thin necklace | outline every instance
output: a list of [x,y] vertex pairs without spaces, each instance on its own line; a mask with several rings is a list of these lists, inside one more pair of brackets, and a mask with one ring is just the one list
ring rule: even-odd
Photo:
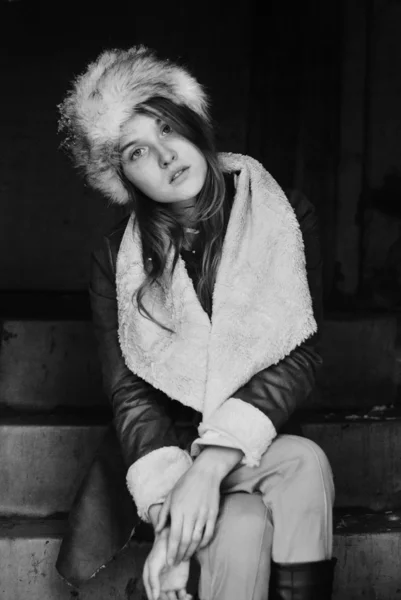
[[[184,232],[187,233],[196,235],[199,234],[200,231],[201,230],[188,227],[184,227]],[[195,254],[197,250],[193,249],[188,249],[187,251],[192,252],[190,253]],[[191,248],[191,246],[189,247]]]

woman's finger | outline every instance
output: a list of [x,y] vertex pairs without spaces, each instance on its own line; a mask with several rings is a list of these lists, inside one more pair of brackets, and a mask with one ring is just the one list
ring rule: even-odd
[[176,592],[170,591],[171,592],[167,592],[167,596],[168,600],[177,600],[177,597]]
[[179,589],[177,593],[178,597],[179,600],[187,600],[189,595],[187,593],[186,589],[184,588],[180,590]]
[[151,591],[152,597],[151,595],[152,600],[158,600],[160,593],[160,566],[153,562],[149,564],[149,583]]
[[204,534],[201,543],[200,543],[198,548],[201,549],[207,546],[210,542],[214,534],[217,519],[217,515],[216,515],[212,513],[209,517],[206,523]]
[[155,533],[158,533],[163,530],[166,525],[168,518],[170,510],[171,502],[171,494],[168,494],[163,504],[159,514],[157,523],[155,529]]
[[177,551],[175,561],[176,566],[181,563],[183,559],[183,557],[187,551],[192,542],[194,529],[194,523],[191,521],[184,521],[184,522],[181,534],[181,539]]
[[172,518],[171,523],[168,540],[167,549],[167,564],[171,567],[174,563],[176,559],[177,551],[181,541],[182,529],[183,525],[182,518],[181,517],[177,518]]
[[193,530],[192,534],[192,538],[190,543],[188,547],[182,557],[182,561],[186,561],[190,559],[196,551],[200,544],[203,538],[205,524],[203,520],[197,522]]
[[149,567],[147,559],[145,562],[143,573],[143,577],[142,577],[146,593],[148,600],[153,600],[150,584],[149,579]]

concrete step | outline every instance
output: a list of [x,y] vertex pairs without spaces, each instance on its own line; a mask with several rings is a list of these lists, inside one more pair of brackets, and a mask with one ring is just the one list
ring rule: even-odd
[[17,409],[29,409],[49,411],[56,406],[79,407],[107,404],[102,389],[101,373],[92,328],[90,321],[19,321],[4,321],[1,333],[0,358],[0,401],[3,405]]
[[[90,321],[42,320],[7,320],[3,322],[0,349],[0,403],[13,409],[52,411],[56,406],[79,407],[104,404],[99,363]],[[316,406],[346,408],[378,404],[393,404],[396,400],[400,377],[400,366],[398,342],[398,315],[376,316],[358,316],[340,314],[326,318],[322,331],[321,351],[324,358],[324,365],[319,378],[320,393],[313,396],[312,404]]]
[[[85,600],[144,600],[141,576],[144,561],[150,548],[150,543],[132,543],[114,560],[78,591],[70,587],[57,575],[54,566],[65,525],[64,520],[0,521],[0,596],[2,600]],[[334,554],[338,559],[333,600],[359,600],[363,598],[378,600],[396,600],[401,598],[401,576],[399,566],[399,558],[401,554],[401,512],[375,515],[362,513],[351,515],[337,515],[334,542]],[[197,572],[195,567],[189,586],[189,591],[194,592],[196,588]]]
[[[0,515],[45,516],[69,510],[78,487],[106,430],[106,425],[92,420],[88,423],[59,417],[25,417],[24,423],[17,417],[0,420],[0,482]],[[325,450],[332,464],[336,482],[336,506],[363,507],[373,510],[388,510],[401,507],[401,416],[397,410],[374,410],[370,413],[337,415],[311,414],[303,426],[305,435],[314,440]]]
[[362,513],[350,514],[346,512],[337,514],[335,521],[334,554],[338,560],[336,571],[334,593],[333,600],[359,600],[363,598],[374,600],[401,600],[401,572],[400,568],[401,536],[401,511],[394,511],[380,514]]
[[100,424],[80,424],[77,420],[48,417],[38,420],[33,417],[25,417],[23,425],[18,418],[3,419],[0,423],[0,510],[0,514],[4,516],[18,515],[25,516],[45,516],[69,510],[77,490],[93,458],[94,454],[105,431],[105,426]]
[[368,411],[308,414],[302,427],[304,435],[314,441],[326,452],[334,473],[336,489],[336,507],[364,507],[374,511],[383,511],[401,507],[401,409],[383,406],[374,407]]
[[61,579],[54,567],[65,526],[65,520],[30,520],[26,521],[0,521],[0,600],[146,600],[141,591],[141,575],[145,559],[150,547],[149,543],[141,544],[132,544],[94,578],[87,583],[83,590],[77,591]]

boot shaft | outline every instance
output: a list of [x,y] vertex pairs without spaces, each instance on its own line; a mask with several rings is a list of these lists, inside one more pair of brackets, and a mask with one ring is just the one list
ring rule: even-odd
[[284,564],[272,563],[269,600],[331,600],[332,596],[334,574],[334,570],[336,559],[331,560],[306,563]]

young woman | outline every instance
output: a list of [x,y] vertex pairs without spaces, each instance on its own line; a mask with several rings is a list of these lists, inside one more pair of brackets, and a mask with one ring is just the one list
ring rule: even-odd
[[[148,600],[185,600],[190,558],[196,556],[201,568],[199,595],[201,600],[331,599],[333,573],[332,544],[333,479],[327,459],[317,444],[289,432],[290,415],[309,397],[321,359],[316,351],[317,323],[321,315],[321,262],[316,218],[312,206],[299,194],[289,201],[273,178],[258,162],[247,156],[216,153],[205,91],[183,66],[158,58],[152,50],[142,47],[104,52],[75,82],[61,107],[61,128],[67,132],[65,143],[90,184],[114,202],[128,207],[128,217],[105,236],[101,247],[93,253],[90,293],[106,391],[112,405],[117,442],[110,436],[88,474],[71,513],[71,526],[60,551],[58,569],[68,581],[78,585],[111,559],[128,542],[139,518],[154,525],[154,543],[144,565],[143,578]],[[125,477],[132,500],[122,483]]]

